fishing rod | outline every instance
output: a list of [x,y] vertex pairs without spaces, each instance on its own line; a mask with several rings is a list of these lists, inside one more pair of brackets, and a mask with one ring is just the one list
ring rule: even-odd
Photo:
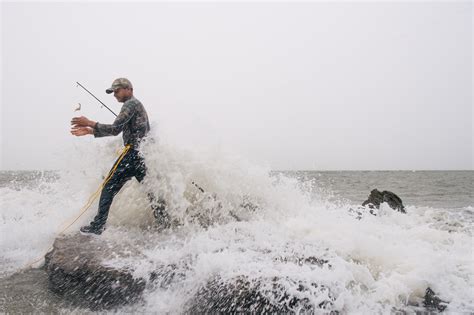
[[93,94],[86,88],[83,85],[76,81],[77,85],[81,87],[93,97],[109,110],[111,113],[115,115],[116,118],[117,116],[118,115],[114,113],[116,112],[114,112],[106,105]]
[[203,193],[205,192],[203,188],[198,185],[198,184],[193,181],[192,180],[192,184],[199,190]]

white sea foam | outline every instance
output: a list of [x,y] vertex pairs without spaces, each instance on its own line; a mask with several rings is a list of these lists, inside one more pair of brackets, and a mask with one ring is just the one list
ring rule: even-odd
[[[228,280],[243,275],[250,279],[271,279],[277,276],[280,285],[292,294],[299,294],[296,285],[316,283],[330,289],[335,299],[334,308],[344,312],[370,313],[406,309],[407,305],[419,304],[428,286],[445,300],[450,301],[448,311],[453,312],[474,312],[472,289],[474,285],[474,270],[472,256],[472,207],[470,223],[460,222],[458,217],[442,209],[407,206],[407,214],[396,213],[383,204],[378,216],[365,215],[359,220],[350,215],[352,205],[328,202],[310,182],[303,182],[281,175],[269,176],[269,169],[259,167],[239,158],[216,151],[185,151],[166,144],[147,143],[143,147],[149,171],[143,186],[131,180],[116,198],[112,206],[107,231],[100,237],[123,240],[142,247],[145,257],[113,260],[107,263],[117,266],[133,265],[136,276],[147,276],[161,265],[173,265],[176,276],[163,286],[157,285],[148,289],[143,306],[128,306],[123,310],[165,313],[181,312],[198,289],[216,275]],[[106,174],[115,159],[119,141],[113,140],[107,145],[96,143],[76,146],[69,170],[60,172],[59,180],[38,187],[21,189],[1,188],[1,230],[2,274],[11,274],[43,255],[66,222],[70,222],[101,182],[100,174]],[[153,187],[154,192],[165,197],[174,220],[181,225],[161,234],[146,228],[154,224],[146,196],[147,187]],[[309,257],[327,260],[330,265],[321,267],[296,263],[296,259]],[[97,207],[97,202],[69,231],[75,231],[95,215]],[[320,296],[308,293],[307,297],[317,306]],[[193,185],[193,181],[206,190],[204,195]]]

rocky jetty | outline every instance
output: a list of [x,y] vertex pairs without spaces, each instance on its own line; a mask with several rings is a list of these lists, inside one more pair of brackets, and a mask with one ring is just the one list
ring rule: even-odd
[[142,255],[136,248],[124,246],[101,237],[76,234],[57,238],[54,243],[53,248],[45,257],[45,268],[48,274],[49,288],[70,301],[92,309],[105,309],[137,301],[145,288],[146,279],[133,277],[133,270],[129,268],[112,267],[107,262],[118,257],[128,258],[132,255],[136,257]]
[[402,213],[406,213],[406,211],[402,201],[400,197],[398,197],[395,193],[388,191],[380,191],[374,188],[370,193],[370,194],[367,200],[362,203],[362,206],[367,206],[370,208],[374,208],[378,209],[383,202],[388,203],[391,208]]
[[[68,304],[93,310],[110,310],[126,304],[140,301],[141,296],[145,289],[166,288],[185,281],[186,275],[183,267],[171,264],[159,266],[143,278],[133,277],[134,271],[132,267],[116,266],[115,261],[126,261],[133,257],[133,262],[145,258],[138,244],[131,246],[121,239],[113,240],[108,238],[76,234],[57,238],[52,249],[46,256],[45,267],[48,277],[49,288]],[[238,275],[227,278],[220,274],[216,274],[198,288],[184,305],[183,312],[191,314],[214,313],[298,313],[311,314],[315,313],[338,314],[335,304],[336,296],[329,287],[313,282],[294,280],[284,275],[272,277],[251,277],[247,275]],[[329,260],[313,256],[305,257],[290,257],[275,257],[275,263],[293,263],[314,268],[333,268]],[[422,303],[426,310],[440,312],[445,310],[448,304],[428,287]]]

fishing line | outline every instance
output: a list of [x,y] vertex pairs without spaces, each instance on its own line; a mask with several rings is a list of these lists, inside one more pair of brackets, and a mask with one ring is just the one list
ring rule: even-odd
[[[115,164],[111,170],[108,175],[99,187],[89,198],[86,204],[81,208],[80,213],[75,219],[59,232],[55,234],[57,235],[62,234],[78,220],[90,207],[100,194],[100,193],[107,183],[109,182],[116,170],[121,161],[131,148],[130,144],[123,149]],[[48,252],[53,249],[52,245],[46,252],[45,254],[31,263],[27,264],[22,270],[29,268],[43,259]]]

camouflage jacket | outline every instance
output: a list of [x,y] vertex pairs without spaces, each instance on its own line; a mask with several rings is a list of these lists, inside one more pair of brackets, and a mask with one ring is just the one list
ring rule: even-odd
[[146,136],[150,129],[148,117],[145,109],[141,102],[132,96],[129,100],[125,101],[118,116],[116,118],[113,124],[107,124],[97,123],[94,128],[94,137],[115,136],[121,132],[123,132],[123,137],[124,145],[130,144],[137,149],[141,139]]

